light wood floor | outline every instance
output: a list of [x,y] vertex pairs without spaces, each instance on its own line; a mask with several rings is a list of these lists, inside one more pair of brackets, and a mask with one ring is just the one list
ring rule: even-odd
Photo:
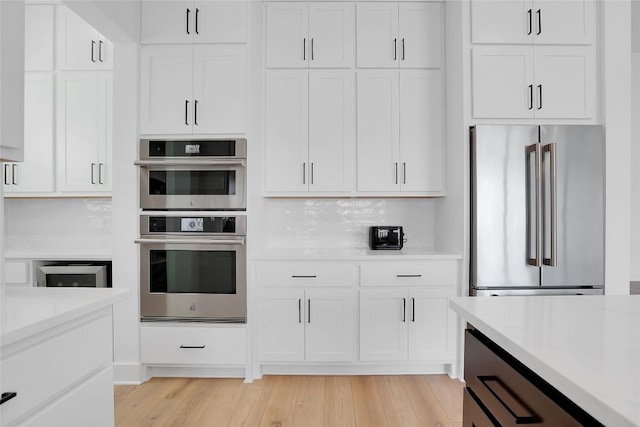
[[120,427],[145,426],[270,426],[274,427],[297,426],[305,427],[322,426],[330,427],[339,426],[462,426],[462,383],[445,375],[419,375],[415,376],[266,376],[249,384],[237,379],[154,378],[141,386],[115,386],[115,426]]

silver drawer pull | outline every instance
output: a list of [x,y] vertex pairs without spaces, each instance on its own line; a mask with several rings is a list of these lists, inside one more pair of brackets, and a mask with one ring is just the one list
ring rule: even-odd
[[420,274],[398,274],[397,277],[400,278],[419,278],[423,276]]
[[185,349],[203,349],[207,346],[204,345],[200,346],[190,346],[180,345],[180,347],[178,348]]
[[317,276],[315,275],[293,275],[290,277],[295,278],[317,278]]

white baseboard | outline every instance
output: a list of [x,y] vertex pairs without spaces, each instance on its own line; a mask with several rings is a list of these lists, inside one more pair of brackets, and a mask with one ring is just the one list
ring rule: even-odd
[[258,379],[265,375],[411,375],[434,374],[441,374],[445,373],[451,376],[451,364],[373,364],[344,365],[294,364],[289,363],[287,364],[264,364],[259,367],[259,376],[254,377]]
[[114,363],[113,368],[114,384],[121,385],[138,385],[142,384],[145,380],[142,374],[142,365],[138,364],[132,364]]
[[142,368],[145,370],[144,381],[146,381],[153,377],[176,377],[199,378],[245,378],[246,374],[246,370],[244,366],[200,366],[196,367],[192,366],[186,366],[150,365],[146,365]]

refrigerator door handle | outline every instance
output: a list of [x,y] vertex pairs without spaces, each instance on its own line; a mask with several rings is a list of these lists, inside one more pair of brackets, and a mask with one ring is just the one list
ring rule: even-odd
[[[541,197],[541,148],[540,144],[536,143],[526,147],[527,161],[527,165],[526,169],[527,173],[527,264],[538,267],[542,266],[541,260],[542,256],[541,227],[541,206],[542,202]],[[535,178],[532,179],[531,174],[530,161],[531,153],[535,154]],[[535,194],[534,211],[532,215],[531,202],[531,190],[532,182],[535,186]],[[535,257],[531,256],[531,242],[535,240]],[[532,216],[535,222],[535,226],[532,228]],[[532,239],[532,229],[536,230]]]
[[557,266],[557,191],[556,168],[556,143],[550,143],[543,146],[542,149],[543,153],[549,153],[549,175],[550,197],[550,258],[543,257],[543,264],[549,266]]

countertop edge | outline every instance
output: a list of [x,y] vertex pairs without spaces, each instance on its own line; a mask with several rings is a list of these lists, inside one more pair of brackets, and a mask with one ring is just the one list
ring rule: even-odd
[[454,299],[449,299],[449,306],[452,310],[494,342],[542,378],[584,410],[605,425],[626,426],[636,426],[637,424],[632,420],[619,413],[578,385],[574,383],[549,365],[536,357],[485,322],[458,304]]

